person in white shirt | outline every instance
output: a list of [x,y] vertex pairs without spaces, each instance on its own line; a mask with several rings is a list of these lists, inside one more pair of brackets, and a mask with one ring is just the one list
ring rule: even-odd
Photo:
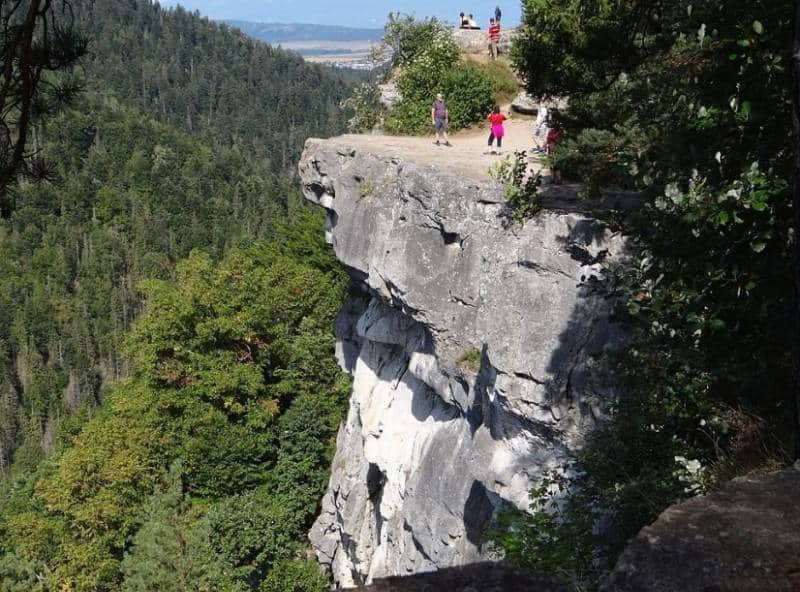
[[540,105],[537,112],[537,115],[534,127],[533,137],[535,145],[534,152],[542,154],[546,152],[545,147],[548,129],[548,118],[549,114],[546,106]]

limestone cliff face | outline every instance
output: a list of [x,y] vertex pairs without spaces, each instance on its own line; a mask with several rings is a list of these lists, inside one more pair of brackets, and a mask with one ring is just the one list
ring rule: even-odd
[[619,331],[609,318],[611,303],[592,286],[601,266],[623,255],[625,241],[590,216],[563,209],[546,210],[522,227],[504,227],[502,190],[477,170],[471,176],[415,161],[414,155],[383,148],[376,139],[344,138],[309,141],[299,168],[306,197],[328,210],[328,238],[358,288],[343,309],[336,324],[341,365],[355,376],[349,414],[339,433],[329,490],[310,536],[321,562],[330,566],[339,585],[347,586],[380,578],[478,562],[491,557],[481,540],[482,531],[503,503],[527,508],[529,490],[544,473],[562,466],[598,420],[602,402],[614,396],[611,379],[600,371],[603,354],[620,343]]

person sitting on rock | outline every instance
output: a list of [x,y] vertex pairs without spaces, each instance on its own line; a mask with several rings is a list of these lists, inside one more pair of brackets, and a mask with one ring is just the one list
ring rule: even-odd
[[474,18],[474,14],[469,14],[468,19],[468,28],[471,29],[476,30],[480,30],[480,28],[477,24]]
[[470,27],[469,18],[465,15],[464,11],[459,14],[459,18],[460,28],[463,29],[469,29]]

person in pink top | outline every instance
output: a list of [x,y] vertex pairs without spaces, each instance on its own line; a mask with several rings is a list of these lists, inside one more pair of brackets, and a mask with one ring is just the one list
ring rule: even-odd
[[495,104],[494,108],[488,117],[490,124],[490,132],[488,140],[488,148],[486,153],[495,153],[491,149],[495,139],[497,142],[498,153],[501,153],[502,144],[502,140],[505,134],[504,126],[504,122],[508,119],[507,116],[501,113],[499,105]]

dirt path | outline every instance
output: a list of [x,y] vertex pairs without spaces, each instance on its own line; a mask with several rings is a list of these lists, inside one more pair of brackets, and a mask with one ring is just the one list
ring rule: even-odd
[[[489,168],[495,163],[516,151],[527,151],[532,171],[539,171],[542,166],[539,158],[532,154],[533,142],[532,134],[534,123],[534,119],[514,114],[505,124],[506,135],[503,141],[502,155],[485,154],[489,130],[488,125],[481,128],[473,128],[451,135],[450,139],[452,146],[435,146],[433,135],[422,137],[376,135],[351,135],[345,136],[355,147],[408,160],[446,167],[469,178],[483,180],[487,178]],[[502,111],[507,114],[508,109]]]

